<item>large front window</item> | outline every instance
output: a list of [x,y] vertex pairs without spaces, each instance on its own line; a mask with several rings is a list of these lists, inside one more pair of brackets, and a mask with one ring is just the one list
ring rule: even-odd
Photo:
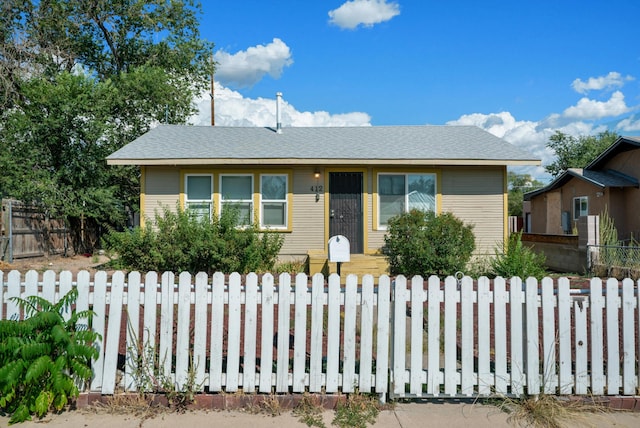
[[424,211],[435,211],[436,196],[435,192],[436,186],[436,174],[378,174],[378,187],[379,205],[378,209],[379,226],[386,227],[390,218],[413,209],[418,209]]
[[265,174],[261,176],[261,226],[267,228],[287,228],[287,175],[273,174]]
[[222,212],[228,209],[232,209],[237,210],[239,225],[247,225],[252,223],[253,211],[253,175],[221,175],[220,180],[220,190],[222,205]]
[[212,174],[191,174],[185,176],[185,192],[186,198],[185,203],[186,209],[194,213],[198,218],[210,220],[212,213],[212,200],[213,178]]

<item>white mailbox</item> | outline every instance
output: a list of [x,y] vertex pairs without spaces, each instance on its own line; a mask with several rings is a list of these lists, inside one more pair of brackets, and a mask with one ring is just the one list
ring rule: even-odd
[[350,262],[350,245],[349,241],[345,236],[341,235],[337,235],[330,238],[328,244],[329,262]]

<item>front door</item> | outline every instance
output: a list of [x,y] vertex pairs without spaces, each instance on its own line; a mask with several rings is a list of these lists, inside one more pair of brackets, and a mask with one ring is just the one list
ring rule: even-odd
[[329,232],[330,236],[341,235],[345,236],[349,240],[351,253],[355,254],[359,254],[363,253],[363,195],[363,172],[329,172]]

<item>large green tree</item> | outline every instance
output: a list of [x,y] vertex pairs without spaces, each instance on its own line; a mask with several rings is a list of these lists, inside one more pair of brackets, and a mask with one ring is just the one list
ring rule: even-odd
[[508,183],[508,211],[510,216],[516,216],[521,217],[523,214],[523,193],[537,189],[543,186],[543,183],[535,179],[529,174],[519,174],[509,170],[507,177]]
[[143,133],[157,122],[182,123],[194,112],[193,98],[207,87],[211,67],[210,58],[213,45],[199,36],[200,4],[192,0],[31,0],[5,0],[1,6],[0,31],[0,195],[38,204],[51,215],[65,218],[75,237],[77,251],[89,251],[93,243],[82,239],[80,229],[97,231],[104,226],[122,226],[127,212],[136,208],[139,189],[138,170],[128,167],[106,167],[105,157]]
[[594,135],[582,136],[576,137],[557,131],[550,139],[547,146],[555,152],[556,156],[556,160],[544,168],[551,174],[554,178],[569,168],[582,168],[586,166],[605,150],[615,142],[619,135],[611,131],[607,131]]

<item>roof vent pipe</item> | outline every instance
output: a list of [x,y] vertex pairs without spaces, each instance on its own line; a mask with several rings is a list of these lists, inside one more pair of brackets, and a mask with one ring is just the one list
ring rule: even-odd
[[276,131],[278,134],[282,134],[281,117],[280,106],[282,97],[282,93],[277,91],[276,96]]

